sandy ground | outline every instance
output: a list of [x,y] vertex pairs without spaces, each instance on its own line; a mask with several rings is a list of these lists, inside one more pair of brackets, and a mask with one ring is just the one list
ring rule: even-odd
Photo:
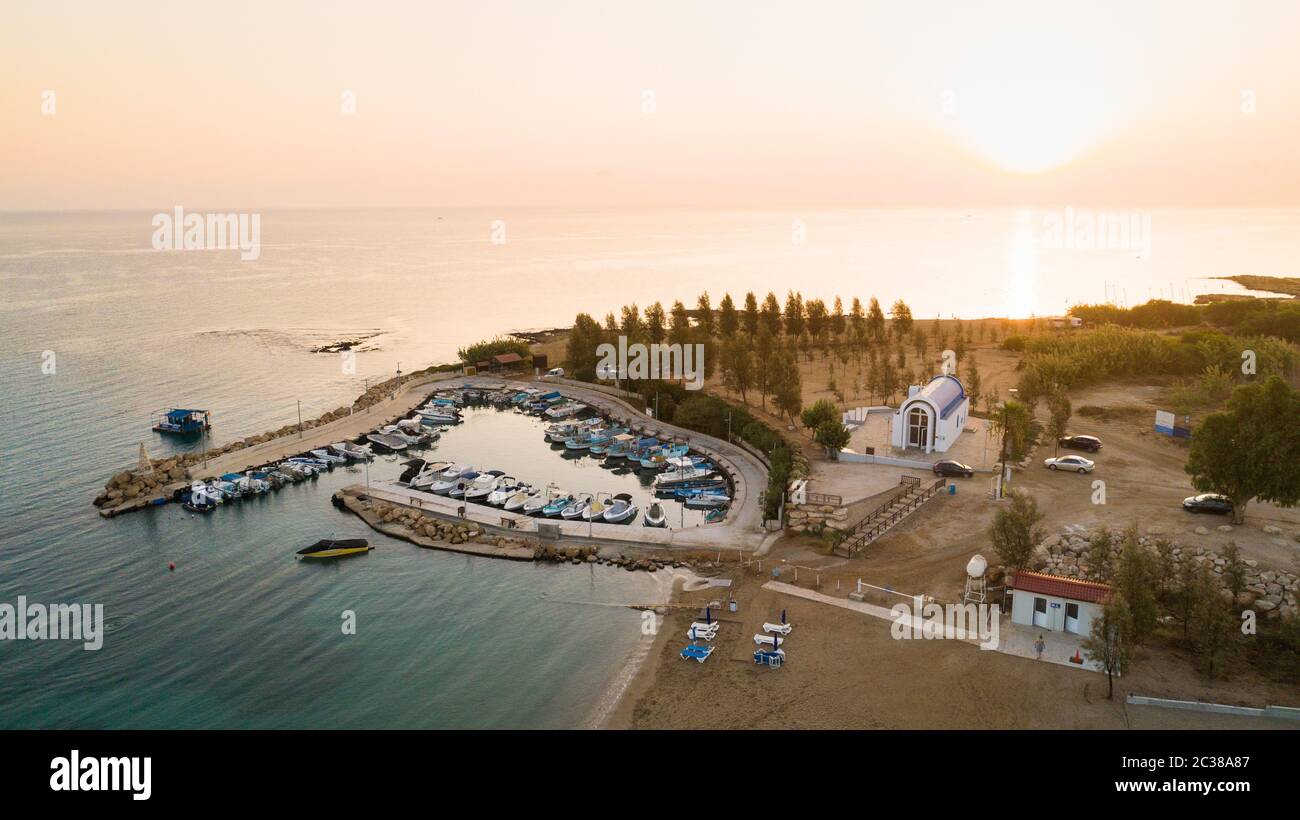
[[[1139,667],[1131,678],[1116,682],[1115,700],[1106,699],[1106,678],[1099,674],[982,650],[963,642],[892,640],[887,622],[760,588],[763,577],[741,572],[737,589],[740,612],[724,614],[715,652],[704,664],[678,658],[694,610],[676,610],[665,617],[654,649],[607,724],[613,728],[815,728],[828,729],[897,728],[1113,728],[1300,728],[1295,722],[1223,716],[1148,707],[1128,707],[1123,700],[1128,691],[1160,696],[1166,688],[1158,675]],[[795,629],[785,645],[789,661],[781,670],[758,667],[752,663],[753,635],[763,620],[775,620],[783,607]],[[1201,686],[1190,693],[1202,700],[1239,702],[1240,682]],[[707,594],[683,593],[681,600],[702,603]],[[1144,669],[1161,669],[1165,664],[1146,663]],[[1260,693],[1265,698],[1282,694],[1274,690]]]

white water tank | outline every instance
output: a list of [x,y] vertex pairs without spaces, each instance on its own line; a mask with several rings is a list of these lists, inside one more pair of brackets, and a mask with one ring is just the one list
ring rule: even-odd
[[981,555],[976,553],[969,561],[966,567],[966,571],[969,577],[974,578],[981,578],[984,574],[987,568],[987,560]]

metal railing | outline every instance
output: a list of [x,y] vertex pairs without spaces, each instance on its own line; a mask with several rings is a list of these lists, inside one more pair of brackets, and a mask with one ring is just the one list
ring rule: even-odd
[[806,492],[805,495],[806,502],[812,504],[819,504],[837,506],[843,506],[841,495]]
[[850,530],[836,550],[843,550],[847,557],[853,556],[933,497],[946,482],[940,478],[922,490],[920,478],[904,475],[900,480],[900,486],[889,498]]

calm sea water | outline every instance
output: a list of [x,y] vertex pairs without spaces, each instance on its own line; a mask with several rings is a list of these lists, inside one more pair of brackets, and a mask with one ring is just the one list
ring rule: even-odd
[[[142,440],[156,456],[173,446],[149,433],[150,412],[168,405],[211,408],[218,442],[282,425],[346,404],[372,379],[450,359],[459,345],[502,331],[567,324],[579,309],[600,316],[624,303],[687,300],[706,288],[715,296],[800,287],[806,296],[906,298],[918,317],[1057,313],[1070,301],[1188,299],[1200,292],[1240,289],[1206,277],[1243,273],[1298,276],[1300,219],[1294,211],[1159,211],[1152,214],[1152,253],[1053,251],[1036,243],[1040,214],[1032,211],[537,212],[477,211],[263,212],[261,259],[243,263],[234,251],[155,252],[149,213],[0,214],[0,600],[103,603],[111,625],[103,650],[89,653],[70,643],[0,642],[0,726],[152,727],[157,726],[580,726],[639,644],[638,613],[599,605],[660,595],[662,580],[614,570],[514,564],[425,551],[378,536],[328,505],[331,490],[360,478],[344,471],[200,518],[169,508],[101,521],[88,504],[110,473],[132,463]],[[443,441],[449,457],[516,471],[525,479],[568,480],[554,453],[482,444],[469,425]],[[319,568],[293,562],[293,548],[327,534],[369,536],[379,548],[367,557]],[[310,354],[313,345],[372,330],[380,333],[346,373],[337,355]],[[588,461],[570,483],[575,491],[614,489],[615,480]],[[357,612],[358,635],[341,636],[340,613]],[[505,244],[491,243],[494,220],[504,220]],[[379,462],[371,477],[397,470],[395,462]]]

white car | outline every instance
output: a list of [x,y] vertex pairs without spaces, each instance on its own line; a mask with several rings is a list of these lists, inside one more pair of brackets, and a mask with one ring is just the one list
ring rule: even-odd
[[1049,470],[1061,470],[1074,471],[1080,473],[1092,473],[1096,463],[1079,455],[1067,455],[1059,457],[1045,459],[1044,464]]
[[551,368],[546,374],[546,377],[558,378],[562,378],[566,375],[563,367]]

